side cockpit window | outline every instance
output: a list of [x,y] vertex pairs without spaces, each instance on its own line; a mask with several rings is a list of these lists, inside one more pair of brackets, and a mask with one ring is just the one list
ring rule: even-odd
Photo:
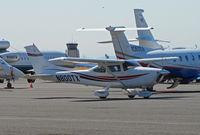
[[120,72],[121,70],[120,65],[111,65],[113,66],[108,66],[109,70],[112,72]]
[[101,66],[99,66],[93,69],[94,72],[105,73],[106,71],[105,67]]

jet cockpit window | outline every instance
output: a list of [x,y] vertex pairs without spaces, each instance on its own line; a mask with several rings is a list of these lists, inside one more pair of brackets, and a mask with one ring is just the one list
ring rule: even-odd
[[17,59],[17,56],[5,56],[9,59]]
[[188,61],[189,60],[187,54],[185,57],[186,61]]
[[182,61],[182,57],[180,56],[179,55],[179,60]]
[[192,59],[194,62],[195,58],[194,55],[192,55]]
[[112,72],[120,72],[121,70],[120,65],[111,65],[113,66],[108,66],[109,70]]
[[106,71],[105,67],[101,66],[97,66],[97,67],[93,69],[94,72],[105,73]]
[[128,70],[135,67],[140,66],[136,63],[131,63],[125,62],[127,63],[123,63],[123,67],[124,71]]

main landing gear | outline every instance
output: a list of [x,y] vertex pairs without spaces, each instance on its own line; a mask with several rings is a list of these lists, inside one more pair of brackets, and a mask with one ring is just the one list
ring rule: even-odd
[[27,79],[27,82],[30,83],[34,83],[35,81],[35,79]]
[[94,91],[94,95],[99,97],[101,99],[106,99],[107,97],[108,95],[109,97],[109,90],[110,86],[107,86],[106,88],[102,90],[98,90]]
[[152,92],[148,91],[145,89],[144,89],[141,91],[130,89],[126,89],[125,91],[124,89],[124,94],[128,96],[129,98],[133,98],[137,95],[140,97],[142,97],[146,99],[148,99],[152,94]]
[[[142,97],[146,99],[150,98],[150,97],[152,94],[153,93],[149,91],[145,88],[144,87],[142,91],[130,89],[125,89],[123,93],[128,96],[128,97],[132,99],[133,98],[137,95],[140,97]],[[107,86],[106,88],[102,90],[98,90],[94,91],[94,95],[100,98],[101,99],[106,99],[107,97],[108,95],[109,97],[109,90],[110,86]]]
[[9,81],[7,83],[7,87],[4,88],[9,89],[13,89],[15,87],[12,87],[12,82],[11,84],[10,80],[6,80]]

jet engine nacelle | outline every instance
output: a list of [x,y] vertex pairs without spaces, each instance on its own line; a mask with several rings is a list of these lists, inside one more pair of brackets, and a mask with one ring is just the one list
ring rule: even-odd
[[20,56],[15,54],[8,54],[10,55],[5,55],[1,57],[5,60],[5,61],[9,63],[16,62],[20,60]]
[[10,46],[10,42],[5,40],[1,40],[0,43],[0,50],[5,50],[9,48]]

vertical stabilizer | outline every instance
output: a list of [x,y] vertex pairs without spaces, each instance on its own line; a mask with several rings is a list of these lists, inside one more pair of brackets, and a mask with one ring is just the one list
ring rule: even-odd
[[[137,32],[138,34],[139,46],[146,47],[153,49],[162,49],[163,47],[159,44],[157,42],[154,38],[150,30],[138,30]],[[137,28],[144,28],[148,27],[148,26],[145,19],[143,15],[144,10],[142,9],[134,9],[134,10],[136,25]]]
[[115,52],[117,58],[120,59],[130,59],[128,58],[132,57],[133,52],[129,43],[124,33],[124,31],[115,31],[114,29],[119,27],[108,27],[106,28],[109,32],[110,31],[111,36]]
[[43,55],[35,45],[32,45],[24,47],[26,50],[27,54],[29,57],[31,63],[33,67],[35,72],[37,73],[35,74],[47,74],[51,73],[52,74],[59,71],[67,71],[71,69],[67,68],[59,67],[57,66],[52,64],[46,59],[45,59]]

